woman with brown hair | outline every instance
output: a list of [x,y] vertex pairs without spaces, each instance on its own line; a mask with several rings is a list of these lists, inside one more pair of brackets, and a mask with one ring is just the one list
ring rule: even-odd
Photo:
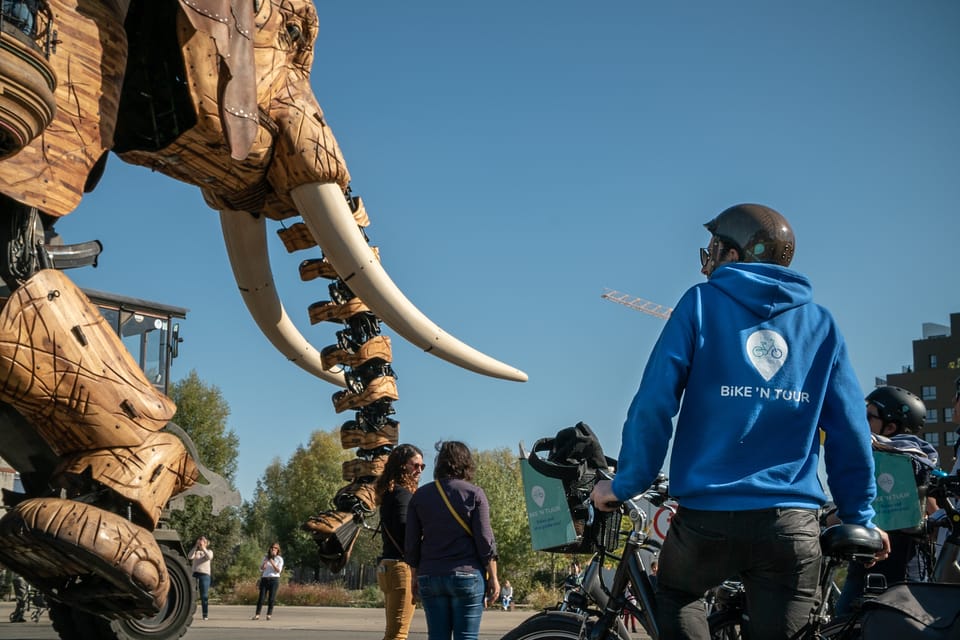
[[259,592],[254,619],[259,621],[263,603],[267,600],[267,612],[266,619],[270,620],[272,616],[280,581],[280,576],[285,562],[280,554],[280,546],[278,542],[274,542],[269,548],[263,560],[260,565],[261,577],[259,581]]
[[405,545],[405,557],[414,574],[414,589],[422,601],[430,640],[477,640],[485,594],[491,603],[497,599],[500,589],[497,573],[496,543],[490,521],[489,502],[483,490],[472,483],[476,469],[470,449],[463,442],[448,441],[438,443],[433,483],[425,485],[416,492],[409,505]]
[[404,547],[408,506],[417,488],[424,465],[421,449],[409,444],[400,444],[392,450],[385,464],[384,470],[377,480],[375,487],[377,501],[380,506],[380,526],[383,548],[377,571],[378,586],[384,594],[386,624],[384,640],[405,640],[408,636],[409,627],[414,611],[410,566],[404,560]]

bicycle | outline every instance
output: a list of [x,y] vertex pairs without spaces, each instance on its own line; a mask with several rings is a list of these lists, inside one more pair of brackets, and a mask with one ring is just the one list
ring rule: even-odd
[[[596,552],[589,562],[581,585],[567,591],[558,609],[544,611],[529,618],[505,635],[501,640],[630,640],[631,636],[622,619],[625,613],[637,621],[651,640],[659,640],[660,634],[657,622],[654,590],[643,554],[658,554],[661,544],[648,536],[648,518],[643,502],[661,507],[669,498],[665,478],[661,477],[644,493],[620,504],[618,508],[632,523],[622,554],[618,557],[604,543],[605,535],[598,535]],[[882,541],[876,532],[858,525],[836,525],[823,532],[820,543],[826,557],[833,560],[822,568],[821,581],[828,585],[840,564],[846,561],[871,559],[882,546]],[[732,609],[725,609],[723,618],[715,615],[711,632],[713,638],[727,640],[742,639],[743,607],[735,616]],[[811,613],[811,622],[802,638],[809,640],[826,637],[821,629],[827,619],[821,604]],[[616,567],[612,580],[607,586],[602,565],[606,559],[616,560]],[[606,479],[612,479],[611,475],[600,470],[599,475]]]
[[[833,622],[833,608],[840,593],[834,580],[839,569],[850,561],[869,562],[882,547],[882,541],[876,532],[863,526],[839,524],[825,529],[820,536],[821,551],[824,560],[821,566],[819,584],[821,596],[811,612],[809,622],[794,636],[798,640],[840,639],[846,635],[848,627]],[[713,610],[708,616],[708,624],[712,640],[747,640],[749,636],[746,614],[746,591],[742,583],[735,581],[726,581],[714,590]]]
[[[584,638],[591,640],[629,640],[631,636],[624,623],[625,613],[640,623],[644,631],[654,640],[660,637],[655,617],[654,591],[643,554],[657,554],[660,548],[659,542],[649,537],[648,516],[643,502],[659,507],[668,500],[666,477],[660,476],[651,488],[642,494],[619,504],[617,509],[632,522],[621,556],[614,555],[617,544],[607,545],[606,540],[611,537],[602,533],[597,536],[594,554],[584,571],[582,583],[566,591],[563,602],[556,609],[544,611],[529,618],[505,635],[501,640],[577,640]],[[606,559],[616,560],[616,568],[608,587],[603,566]],[[588,523],[592,523],[594,515],[593,506],[587,500]],[[612,479],[611,475],[601,470],[597,474],[606,479]]]
[[[925,583],[903,583],[888,586],[908,589],[913,585],[936,584],[953,585],[960,584],[960,512],[955,505],[960,496],[960,476],[939,472],[932,475],[926,492],[927,496],[934,498],[943,512],[940,516],[926,518],[920,535],[929,535],[941,528],[947,529],[948,534],[933,564],[930,581]],[[871,607],[869,603],[877,600],[889,589],[883,576],[875,574],[868,577],[867,586],[861,602],[849,616],[831,620],[830,597],[823,598],[818,620],[811,621],[811,626],[804,638],[828,638],[832,640],[861,638],[864,617]],[[716,640],[729,640],[749,637],[736,622],[738,616],[742,619],[743,605],[745,596],[741,587],[739,593],[717,606],[717,611],[711,625],[712,637]],[[821,590],[828,588],[836,590],[832,577],[822,576],[821,581]],[[719,596],[716,600],[721,601],[724,596]]]
[[782,350],[777,347],[774,342],[761,341],[759,345],[755,346],[752,351],[753,355],[759,358],[764,357],[769,354],[774,359],[778,359],[782,358],[783,354]]

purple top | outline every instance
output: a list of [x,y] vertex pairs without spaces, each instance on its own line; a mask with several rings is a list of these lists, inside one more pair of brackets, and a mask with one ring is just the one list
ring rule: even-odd
[[490,560],[496,556],[496,544],[489,517],[489,501],[480,487],[459,479],[441,479],[440,482],[453,508],[472,531],[471,537],[450,512],[438,491],[435,483],[424,485],[415,492],[408,507],[405,541],[405,561],[418,570],[418,575],[447,575],[459,571],[479,570],[482,574]]

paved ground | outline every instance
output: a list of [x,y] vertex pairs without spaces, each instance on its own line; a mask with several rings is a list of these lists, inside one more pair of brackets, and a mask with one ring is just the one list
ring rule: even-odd
[[[314,607],[276,607],[272,621],[267,621],[263,615],[259,621],[252,621],[253,607],[210,605],[210,620],[202,621],[198,615],[184,637],[187,640],[227,639],[232,640],[262,640],[266,638],[288,640],[315,640],[319,638],[333,640],[378,640],[382,638],[384,618],[382,609]],[[9,615],[13,609],[13,603],[3,601],[0,605],[0,640],[59,640],[48,619],[44,617],[40,622],[8,623]],[[508,612],[492,609],[485,612],[482,618],[480,640],[498,640],[534,612],[520,610]],[[413,620],[409,640],[427,640],[426,627],[422,609],[417,609]]]

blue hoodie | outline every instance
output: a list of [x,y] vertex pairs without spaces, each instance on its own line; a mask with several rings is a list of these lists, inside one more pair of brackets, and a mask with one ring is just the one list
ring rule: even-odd
[[687,290],[674,310],[650,356],[623,428],[618,470],[612,489],[621,500],[646,490],[662,466],[673,431],[672,419],[679,411],[669,473],[671,492],[682,505],[692,509],[733,511],[785,507],[818,508],[827,500],[817,474],[820,451],[819,427],[825,434],[825,463],[830,488],[842,522],[871,526],[876,492],[870,434],[862,392],[850,364],[845,343],[829,311],[812,302],[812,288],[807,278],[792,270],[771,264],[735,263],[719,266],[708,281]]

